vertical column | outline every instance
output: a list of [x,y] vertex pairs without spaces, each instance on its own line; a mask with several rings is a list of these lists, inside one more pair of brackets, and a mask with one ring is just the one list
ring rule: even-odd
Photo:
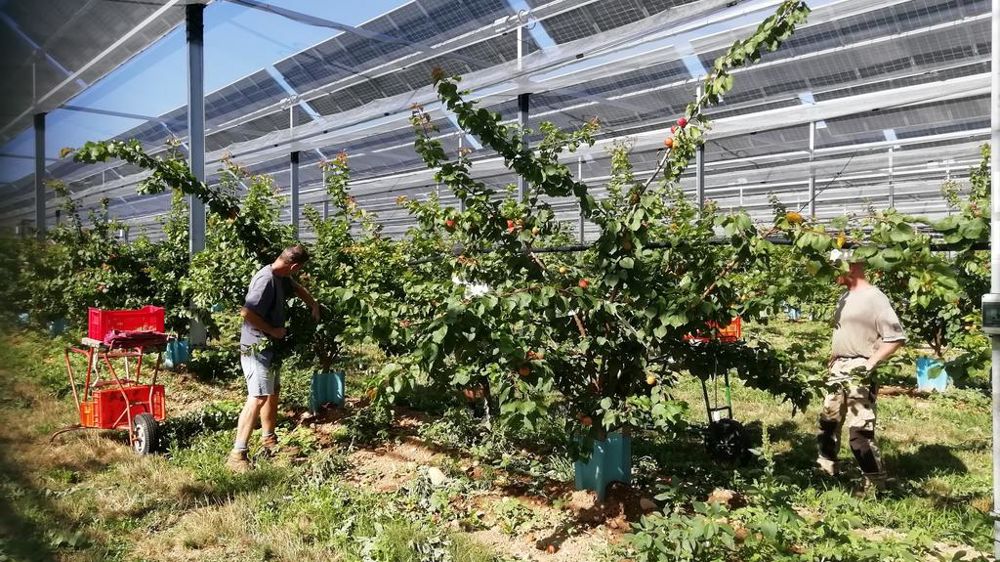
[[[199,181],[205,182],[205,124],[204,101],[204,31],[203,18],[205,5],[201,4],[187,4],[185,8],[186,12],[186,29],[188,64],[188,100],[189,164],[192,172]],[[206,223],[205,203],[199,198],[192,196],[189,202],[190,213],[189,226],[190,244],[189,248],[192,255],[205,249]],[[205,328],[200,322],[194,319],[191,323],[189,336],[191,345],[203,345],[207,339]]]
[[523,25],[518,25],[516,32],[517,52],[517,68],[519,72],[523,70],[523,61],[522,63],[523,55]]
[[300,178],[299,169],[300,151],[292,151],[290,157],[290,219],[293,230],[293,235],[296,240],[299,236],[300,220],[299,204]]
[[808,206],[809,218],[816,219],[816,173],[814,163],[816,136],[816,122],[809,122],[809,174],[808,193],[809,199]]
[[34,156],[35,164],[34,180],[35,194],[35,224],[36,234],[39,239],[44,238],[46,230],[45,207],[45,190],[44,186],[45,174],[45,113],[34,114],[33,120],[35,141],[35,152]]
[[[526,93],[518,94],[519,123],[522,128],[522,131],[526,129],[528,125],[530,100],[530,94]],[[519,202],[523,202],[526,194],[526,184],[525,180],[522,176],[518,175],[517,184],[517,197]],[[528,150],[529,144],[526,135],[523,139],[523,149]]]
[[[992,73],[991,102],[991,283],[991,293],[995,294],[1000,293],[1000,159],[1000,100],[1000,0],[992,0],[992,56],[991,69]],[[991,335],[992,425],[992,461],[994,536],[994,555],[1000,559],[1000,520],[997,516],[997,512],[1000,507],[1000,335]]]
[[[579,237],[579,244],[585,244],[585,218],[582,206],[580,206],[579,211],[578,225]],[[583,158],[578,156],[577,177],[577,181],[583,182]]]
[[[696,151],[696,197],[699,210],[704,209],[705,199],[704,166],[705,162],[705,152],[704,141],[698,147]],[[697,90],[696,97],[699,98],[702,96],[702,88],[700,85]]]
[[889,208],[894,210],[895,204],[894,168],[894,148],[890,147],[888,151],[888,190]]

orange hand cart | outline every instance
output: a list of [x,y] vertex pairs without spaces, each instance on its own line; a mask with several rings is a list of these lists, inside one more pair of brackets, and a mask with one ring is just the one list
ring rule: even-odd
[[[84,429],[101,429],[105,430],[124,429],[128,431],[130,445],[138,454],[149,454],[157,449],[157,422],[162,421],[166,415],[164,386],[156,384],[165,344],[122,347],[110,347],[103,342],[92,338],[82,338],[80,347],[68,347],[64,352],[65,363],[73,395],[79,414],[79,423],[60,429],[52,435],[51,440],[66,432]],[[81,355],[86,358],[86,372],[82,386],[79,386],[71,357]],[[142,383],[144,356],[153,353],[157,354],[148,384]],[[120,361],[124,368],[121,376],[115,366],[115,361]]]

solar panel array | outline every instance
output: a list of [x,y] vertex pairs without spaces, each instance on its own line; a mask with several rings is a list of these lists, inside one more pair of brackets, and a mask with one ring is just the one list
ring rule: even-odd
[[[69,0],[9,0],[3,3],[0,39],[0,71],[4,78],[0,84],[0,142],[5,142],[31,125],[32,117],[26,110],[33,107],[34,101],[51,92],[64,81],[72,70],[82,68],[126,35],[165,4],[165,0],[152,0],[137,2],[117,2]],[[62,104],[124,62],[166,34],[184,19],[184,6],[180,4],[170,9],[119,45],[46,100],[46,107]]]
[[[428,87],[433,66],[464,75],[483,105],[515,121],[518,93],[531,92],[530,128],[546,121],[573,128],[596,116],[602,122],[601,146],[571,165],[599,190],[610,170],[607,145],[633,138],[633,160],[641,174],[654,168],[661,136],[694,95],[699,67],[707,69],[731,42],[746,35],[768,9],[740,13],[748,3],[711,0],[528,0],[534,15],[523,38],[524,71],[516,70],[517,35],[500,21],[517,13],[505,0],[415,0],[362,26],[365,37],[346,32],[276,63],[273,70],[302,97],[291,107],[295,128],[289,131],[288,92],[264,69],[206,97],[209,151],[215,155],[230,150],[257,172],[271,174],[282,193],[289,189],[288,152],[301,149],[301,204],[321,206],[325,198],[317,162],[345,149],[351,157],[359,203],[379,212],[390,233],[403,232],[410,222],[394,203],[396,196],[421,197],[440,191],[412,149],[413,134],[405,118],[411,100],[434,100]],[[890,189],[900,210],[933,215],[947,212],[939,190],[943,180],[961,177],[978,158],[978,146],[987,140],[990,115],[988,81],[990,66],[990,3],[985,0],[828,0],[816,3],[811,21],[777,52],[766,55],[758,65],[736,72],[734,90],[710,114],[720,125],[706,147],[706,194],[725,208],[745,208],[762,221],[770,215],[768,198],[773,194],[789,205],[807,206],[809,175],[816,177],[818,216],[825,217],[887,205]],[[170,198],[134,198],[135,171],[119,164],[108,171],[60,161],[49,168],[52,175],[67,179],[87,204],[109,194],[127,199],[112,203],[115,211],[153,232]],[[184,107],[126,133],[153,148],[186,133]],[[517,181],[487,149],[478,149],[474,171],[488,184],[501,187]],[[450,152],[472,144],[443,112],[431,105],[439,137]],[[0,204],[0,221],[9,225],[31,215],[31,195]],[[809,122],[798,117],[815,107],[825,113],[816,127],[816,154],[809,162]],[[561,218],[576,225],[577,209],[572,201],[555,201]],[[691,173],[680,183],[693,192]]]

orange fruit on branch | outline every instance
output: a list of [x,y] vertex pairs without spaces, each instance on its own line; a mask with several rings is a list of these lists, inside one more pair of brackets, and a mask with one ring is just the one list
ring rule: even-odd
[[795,211],[788,211],[785,215],[785,219],[789,224],[798,225],[803,224],[804,220],[803,216],[799,213]]

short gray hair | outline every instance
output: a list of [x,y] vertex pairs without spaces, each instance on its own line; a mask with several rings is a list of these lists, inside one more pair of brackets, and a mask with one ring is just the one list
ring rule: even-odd
[[279,257],[285,262],[291,264],[304,264],[309,260],[310,256],[308,251],[302,244],[298,244],[285,248]]

